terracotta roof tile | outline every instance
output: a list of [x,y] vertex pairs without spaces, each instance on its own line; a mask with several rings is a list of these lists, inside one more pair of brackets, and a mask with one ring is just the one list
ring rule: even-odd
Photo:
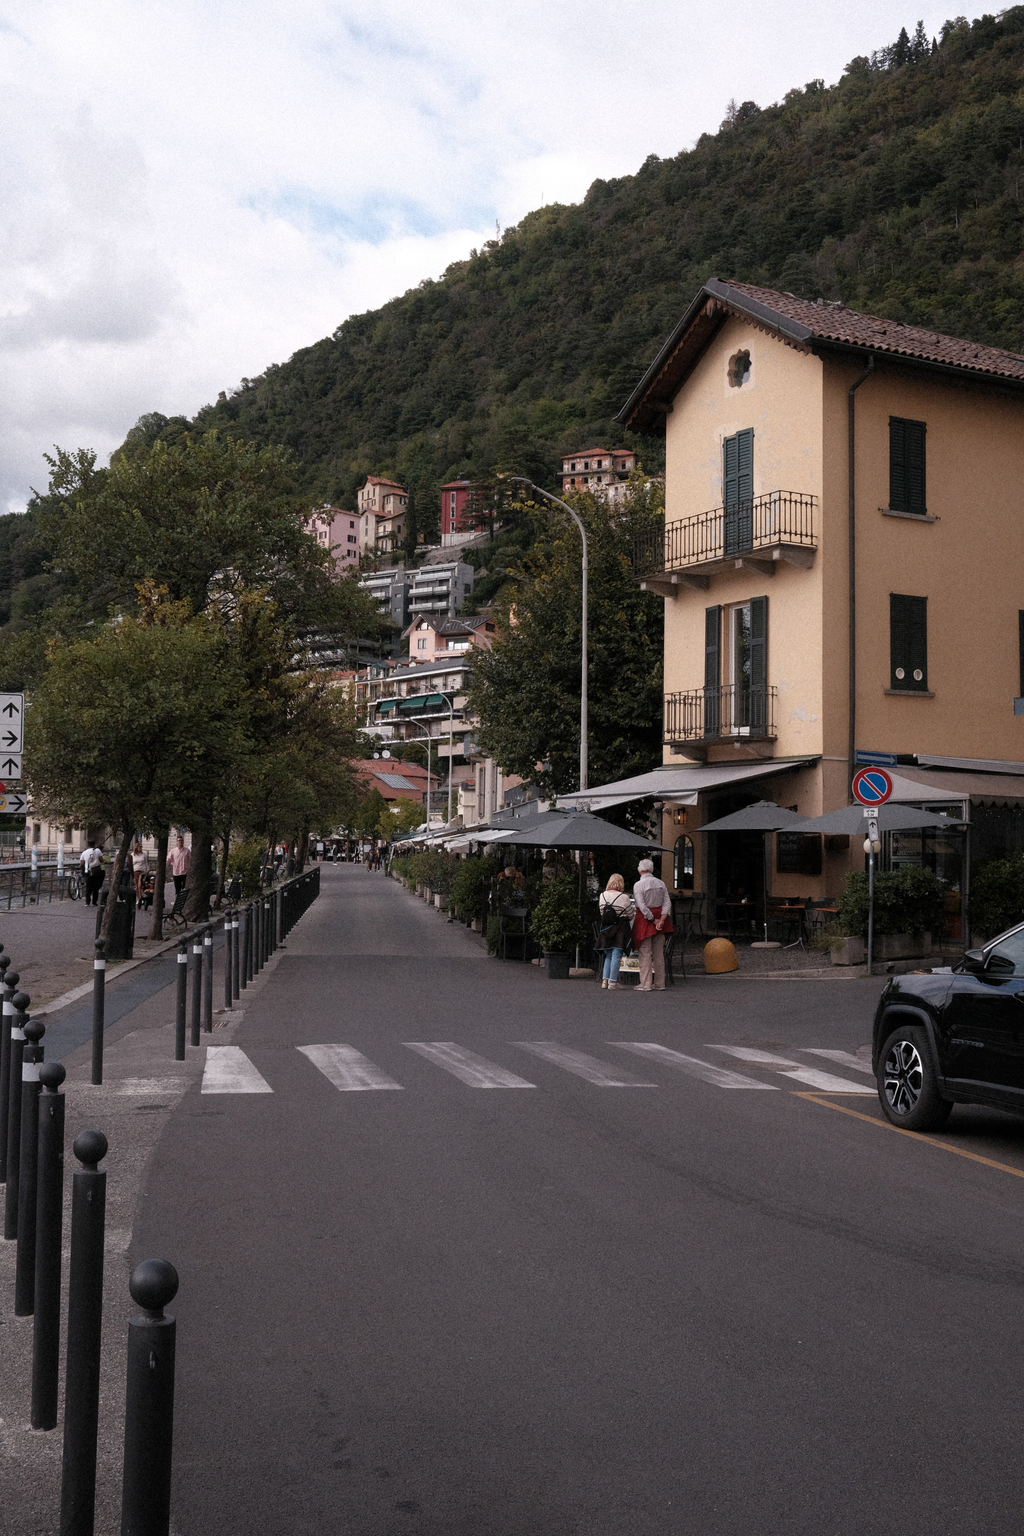
[[731,281],[723,285],[739,296],[745,295],[762,305],[809,328],[814,339],[864,347],[876,351],[959,367],[996,376],[1024,380],[1024,356],[895,321],[865,314],[840,306],[800,299],[790,294]]

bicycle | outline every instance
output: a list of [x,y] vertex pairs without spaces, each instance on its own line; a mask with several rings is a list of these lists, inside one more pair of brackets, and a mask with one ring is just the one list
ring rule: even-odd
[[84,881],[84,877],[77,873],[72,873],[67,876],[66,885],[66,893],[70,900],[76,900],[83,894]]

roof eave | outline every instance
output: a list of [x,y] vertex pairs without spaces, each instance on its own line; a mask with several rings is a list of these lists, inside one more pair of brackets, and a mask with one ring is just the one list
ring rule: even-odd
[[[766,326],[786,340],[804,346],[815,336],[811,328],[734,289],[728,284],[716,278],[709,278],[698,292],[621,411],[613,419],[629,428],[647,402],[653,386],[704,309],[711,298],[726,306],[729,311],[741,315],[759,325]],[[663,398],[648,405],[648,411],[662,409],[671,402]],[[678,384],[671,393],[677,392]]]

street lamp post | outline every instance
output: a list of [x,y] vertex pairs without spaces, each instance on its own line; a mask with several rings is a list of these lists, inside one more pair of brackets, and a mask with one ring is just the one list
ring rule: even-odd
[[582,615],[580,741],[580,792],[588,789],[588,766],[587,743],[588,719],[588,548],[585,528],[577,513],[564,501],[541,488],[525,477],[511,476],[510,480],[527,486],[568,513],[579,529],[582,541]]

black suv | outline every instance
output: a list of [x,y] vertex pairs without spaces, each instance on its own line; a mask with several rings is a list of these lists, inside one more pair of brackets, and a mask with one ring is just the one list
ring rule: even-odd
[[982,949],[967,951],[959,969],[949,973],[911,974],[894,977],[882,992],[874,1022],[872,1062],[883,1112],[893,1125],[917,1131],[936,1129],[947,1120],[954,1103],[983,1103],[1024,1115],[1024,924],[1009,930]]

